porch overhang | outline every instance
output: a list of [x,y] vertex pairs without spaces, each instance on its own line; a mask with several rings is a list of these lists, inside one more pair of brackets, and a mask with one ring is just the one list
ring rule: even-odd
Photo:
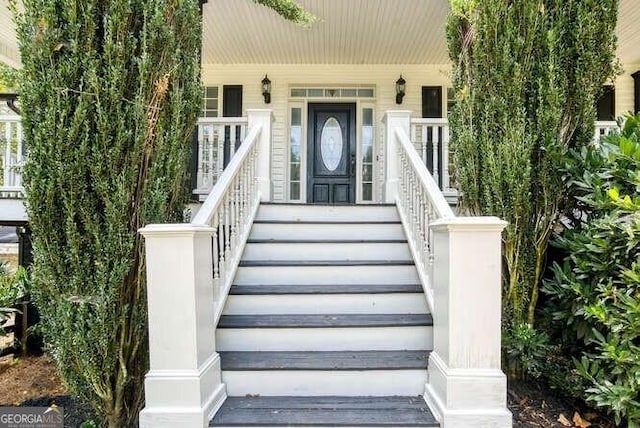
[[[304,28],[286,21],[273,11],[250,0],[210,0],[203,6],[203,64],[444,64],[449,62],[445,31],[446,18],[450,8],[450,0],[297,0],[301,5],[317,17],[318,21],[309,28]],[[637,24],[640,20],[640,10],[637,6],[637,0],[621,0],[619,8],[618,35],[618,56],[622,64],[640,64],[640,28]]]
[[[309,28],[303,28],[284,20],[273,11],[250,0],[208,0],[203,3],[203,64],[441,64],[449,62],[445,34],[445,23],[450,0],[298,0],[300,4],[320,19]],[[640,20],[640,10],[637,6],[637,0],[621,0],[619,8],[618,37],[618,57],[623,64],[640,64],[640,28],[637,24]],[[16,67],[20,65],[20,56],[12,14],[5,2],[0,8],[0,62]]]

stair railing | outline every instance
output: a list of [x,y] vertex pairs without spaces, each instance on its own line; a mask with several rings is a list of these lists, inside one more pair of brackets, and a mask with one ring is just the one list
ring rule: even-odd
[[226,398],[226,389],[221,380],[220,361],[215,342],[216,327],[252,224],[260,202],[270,200],[270,166],[272,114],[270,110],[247,110],[248,133],[191,223],[147,225],[141,231],[145,239],[149,333],[150,369],[145,378],[145,406],[139,420],[141,428],[205,427]]
[[20,198],[24,192],[22,184],[22,179],[21,170],[26,156],[23,141],[21,117],[16,115],[0,115],[0,197]]
[[398,184],[397,205],[403,224],[411,231],[407,235],[410,247],[414,256],[417,269],[425,288],[429,304],[433,306],[433,263],[434,251],[433,232],[430,227],[432,221],[456,217],[448,204],[435,179],[429,172],[424,162],[407,135],[401,129],[395,128],[398,152],[397,157],[400,175]]
[[192,222],[196,225],[205,225],[212,228],[212,264],[213,282],[216,322],[221,315],[225,300],[233,279],[259,205],[261,195],[259,190],[257,178],[257,168],[259,147],[257,143],[263,128],[259,125],[250,129],[245,139],[227,167],[221,174],[219,179]]
[[248,118],[244,117],[218,117],[214,118],[198,118],[197,188],[193,192],[200,195],[208,195],[214,185],[220,178],[225,167],[225,163],[230,161],[239,147],[239,143],[246,139]]
[[411,119],[409,111],[387,111],[385,118],[386,149],[385,188],[386,202],[396,204],[433,319],[433,350],[430,354],[428,382],[425,386],[425,400],[442,426],[488,426],[504,428],[511,426],[511,416],[506,406],[506,378],[501,370],[501,233],[506,223],[494,217],[459,217],[454,214],[410,139]]

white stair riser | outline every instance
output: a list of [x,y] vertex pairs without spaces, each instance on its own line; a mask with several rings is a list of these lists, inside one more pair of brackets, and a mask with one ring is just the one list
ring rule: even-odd
[[266,396],[416,396],[424,394],[425,386],[427,379],[427,370],[414,370],[327,370],[317,371],[295,370],[243,371],[222,371],[222,381],[227,385],[227,396],[244,396],[248,394]]
[[424,294],[410,293],[398,293],[396,294],[337,294],[315,295],[230,295],[227,300],[225,308],[225,315],[256,314],[366,314],[420,314],[429,312]]
[[402,327],[304,328],[251,328],[247,329],[225,328],[217,328],[216,333],[216,348],[220,351],[335,351],[386,350],[431,350],[433,345],[432,327],[426,326]]
[[411,265],[376,266],[357,266],[243,266],[238,269],[234,283],[240,285],[285,284],[384,284],[414,284],[419,281],[415,266]]
[[356,206],[329,206],[297,205],[269,205],[260,205],[256,219],[259,220],[298,221],[350,221],[356,219],[359,221],[398,221],[399,217],[395,206],[368,206],[364,205]]
[[242,256],[243,260],[299,260],[302,256],[306,260],[400,260],[404,261],[411,260],[411,254],[407,243],[365,243],[248,243]]
[[393,223],[373,224],[369,223],[361,224],[351,224],[345,223],[341,224],[321,223],[316,224],[310,223],[254,223],[250,235],[249,239],[272,239],[276,240],[293,239],[323,239],[327,240],[331,239],[350,240],[370,240],[383,239],[402,240],[406,239],[402,227],[400,223]]

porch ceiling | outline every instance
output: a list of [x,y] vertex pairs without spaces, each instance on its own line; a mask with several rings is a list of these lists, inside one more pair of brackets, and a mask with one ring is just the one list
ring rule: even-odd
[[446,63],[448,58],[445,40],[444,24],[449,8],[449,0],[299,0],[300,4],[320,19],[309,28],[302,28],[284,20],[274,12],[249,0],[210,0],[204,7],[204,38],[203,63],[245,64],[249,63],[318,64],[403,64]]
[[[321,19],[310,28],[301,28],[285,21],[272,11],[249,0],[210,0],[204,6],[203,62],[230,64],[271,63],[292,64],[302,63],[347,64],[403,64],[444,63],[448,62],[444,30],[444,24],[450,0],[298,0],[302,5]],[[618,55],[623,64],[640,64],[640,10],[637,6],[637,0],[621,0],[617,33],[619,38]],[[0,61],[15,66],[20,63],[15,30],[7,0],[0,0]]]
[[[276,13],[249,0],[210,0],[204,6],[203,63],[244,64],[439,64],[449,62],[444,28],[450,0],[297,0],[302,5],[320,19],[310,28],[301,28],[282,19]],[[640,64],[640,9],[637,4],[638,0],[621,0],[619,10],[618,36],[619,40],[618,55],[623,64]]]

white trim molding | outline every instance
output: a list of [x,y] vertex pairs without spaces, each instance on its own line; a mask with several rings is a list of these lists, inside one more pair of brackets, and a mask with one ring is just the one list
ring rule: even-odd
[[429,380],[426,386],[425,398],[443,428],[484,427],[506,428],[512,426],[512,416],[506,406],[506,378],[501,369],[501,232],[507,223],[494,217],[454,217],[434,221],[430,225],[434,241],[433,285],[434,291],[434,348],[429,360]]

